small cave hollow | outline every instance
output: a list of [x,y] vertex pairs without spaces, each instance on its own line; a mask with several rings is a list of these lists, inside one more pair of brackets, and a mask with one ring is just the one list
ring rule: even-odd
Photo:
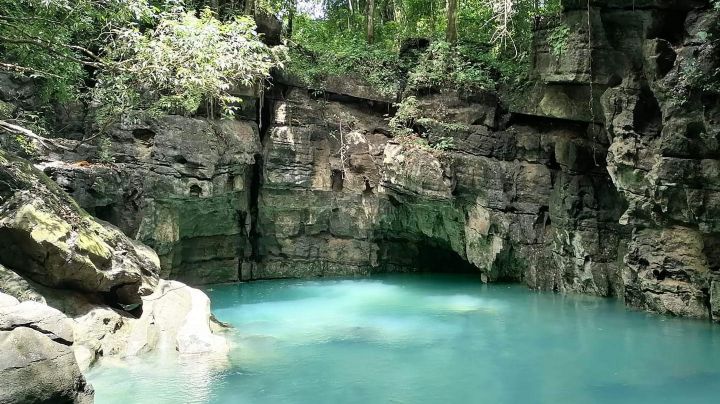
[[425,240],[417,243],[418,252],[415,262],[415,267],[422,272],[443,273],[469,274],[474,273],[479,275],[480,271],[463,257],[446,245],[430,240]]
[[383,259],[389,269],[400,268],[404,271],[445,274],[473,274],[480,275],[480,270],[455,251],[443,240],[425,238],[420,240],[386,240],[380,242]]
[[198,185],[196,184],[192,184],[194,185],[191,185],[189,190],[189,194],[193,196],[198,197],[202,195],[202,188]]
[[369,178],[365,177],[364,178],[364,187],[363,194],[368,195],[374,194],[373,193],[373,187],[370,182]]
[[114,219],[115,204],[109,204],[102,206],[96,206],[94,209],[94,216],[99,219],[107,222],[115,224],[113,219]]
[[654,269],[652,272],[656,280],[661,281],[665,280],[668,276],[669,275],[668,271],[664,270],[665,269],[657,270],[659,269]]
[[336,192],[340,192],[343,190],[344,182],[344,174],[342,170],[337,169],[333,169],[331,172],[331,186],[332,190]]
[[142,142],[147,143],[152,143],[154,138],[157,135],[152,130],[144,128],[140,128],[132,131],[132,134],[134,138]]
[[652,91],[648,88],[643,88],[640,93],[639,99],[636,107],[633,111],[633,120],[636,126],[638,132],[646,135],[653,136],[658,135],[662,127],[662,113],[660,107],[656,98]]

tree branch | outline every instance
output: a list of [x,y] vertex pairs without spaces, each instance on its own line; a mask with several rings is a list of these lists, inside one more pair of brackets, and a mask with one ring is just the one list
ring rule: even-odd
[[22,73],[28,73],[35,74],[39,76],[59,78],[63,78],[61,76],[51,73],[36,69],[32,68],[4,62],[0,61],[0,69],[6,69],[4,70],[14,71]]
[[[61,44],[56,44],[38,39],[32,38],[14,38],[0,37],[0,42],[12,44],[22,44],[33,45],[42,48],[59,57],[66,59],[85,65],[98,68],[104,65],[104,64],[100,58],[88,50],[84,48],[77,46]],[[72,50],[79,50],[97,60],[94,62],[86,60],[58,51],[54,46],[63,47]]]
[[30,130],[17,125],[15,125],[3,120],[0,120],[0,128],[7,132],[21,135],[40,142],[43,146],[48,147],[48,144],[61,149],[68,151],[73,151],[73,149],[60,144],[51,139],[46,138],[36,134]]

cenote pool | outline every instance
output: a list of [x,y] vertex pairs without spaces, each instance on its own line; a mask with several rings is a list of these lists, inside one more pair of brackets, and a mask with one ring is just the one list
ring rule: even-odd
[[625,309],[621,303],[610,299],[531,292],[521,285],[484,285],[472,276],[405,275],[348,280],[285,280],[207,287],[217,317],[236,327],[230,333],[234,346],[229,356],[220,358],[193,356],[162,358],[145,356],[120,364],[106,361],[87,375],[96,389],[96,403],[526,403],[720,403],[720,326],[692,320],[674,319]]

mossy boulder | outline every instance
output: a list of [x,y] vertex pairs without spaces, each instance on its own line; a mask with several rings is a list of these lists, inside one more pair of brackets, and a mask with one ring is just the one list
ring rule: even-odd
[[109,224],[98,222],[84,211],[51,180],[27,162],[12,156],[0,149],[0,240],[0,263],[35,282],[48,287],[69,289],[96,294],[111,302],[128,305],[140,303],[142,294],[147,292],[141,287],[144,281],[150,282],[158,271],[158,258],[153,251],[131,240]]

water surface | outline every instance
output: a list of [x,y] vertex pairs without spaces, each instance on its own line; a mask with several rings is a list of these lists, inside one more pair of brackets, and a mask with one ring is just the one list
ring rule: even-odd
[[106,361],[88,375],[96,390],[96,403],[533,403],[720,403],[720,326],[692,320],[669,318],[625,309],[621,303],[611,299],[532,292],[519,285],[483,285],[477,278],[464,276],[404,275],[355,280],[285,280],[207,287],[217,317],[235,326],[229,335],[234,347],[226,359],[203,356],[162,357],[147,356],[123,362]]

